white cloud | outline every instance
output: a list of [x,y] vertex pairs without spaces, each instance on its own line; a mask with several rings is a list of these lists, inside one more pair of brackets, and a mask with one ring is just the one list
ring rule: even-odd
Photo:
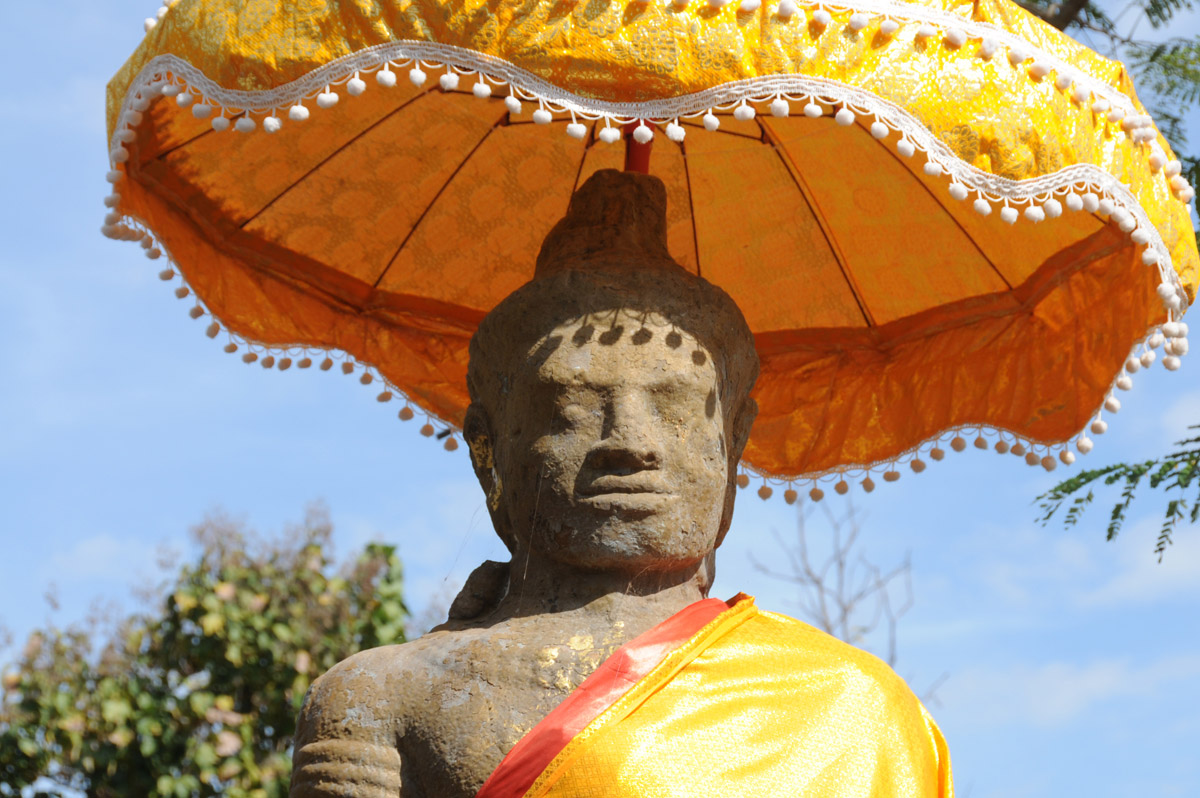
[[1033,524],[1013,529],[1005,529],[996,525],[982,526],[968,547],[965,562],[975,562],[979,581],[1010,608],[1044,605],[1060,596],[1070,586],[1093,577],[1099,567],[1097,546],[1102,545],[1094,540],[1071,536]]
[[1200,594],[1200,535],[1187,523],[1180,525],[1160,564],[1153,550],[1161,523],[1161,513],[1165,500],[1161,492],[1146,491],[1134,508],[1146,514],[1126,525],[1114,542],[1105,541],[1103,532],[1106,519],[1107,499],[1103,495],[1079,527],[1068,529],[1032,524],[1009,530],[996,526],[981,526],[976,536],[963,547],[963,561],[971,564],[977,584],[988,589],[992,599],[1002,601],[1009,610],[1023,611],[1045,606],[1089,611],[1136,604],[1146,605]]
[[130,539],[121,539],[105,533],[78,540],[69,549],[54,553],[45,569],[48,581],[59,583],[87,580],[102,580],[123,582],[133,584],[140,577],[150,575],[158,571],[156,550],[143,542]]
[[417,626],[427,627],[444,619],[445,610],[473,569],[487,559],[507,561],[508,553],[494,532],[479,488],[472,480],[464,479],[428,484],[423,491],[423,504],[420,512],[412,512],[405,508],[395,508],[393,516],[382,523],[351,514],[335,513],[335,527],[338,531],[338,547],[343,556],[353,556],[369,541],[397,542],[406,577],[405,596]]
[[1184,524],[1175,535],[1176,543],[1167,549],[1160,564],[1151,549],[1160,525],[1156,518],[1150,517],[1121,533],[1128,543],[1123,548],[1137,547],[1136,551],[1125,551],[1121,560],[1124,567],[1106,582],[1093,589],[1080,592],[1076,598],[1076,605],[1083,607],[1110,607],[1154,602],[1191,593],[1200,593],[1200,535]]
[[1118,698],[1134,696],[1153,696],[1175,682],[1192,682],[1200,676],[1200,654],[1164,658],[1154,663],[1135,665],[1124,659],[1103,659],[1084,664],[1054,662],[1041,665],[1018,664],[1007,668],[976,668],[954,674],[938,692],[942,705],[972,726],[1035,725],[1042,727],[1056,727],[1070,723],[1094,707]]
[[1189,430],[1188,426],[1200,424],[1200,390],[1194,390],[1178,396],[1174,400],[1160,416],[1161,427],[1170,445],[1186,437],[1194,437],[1200,434],[1200,430]]

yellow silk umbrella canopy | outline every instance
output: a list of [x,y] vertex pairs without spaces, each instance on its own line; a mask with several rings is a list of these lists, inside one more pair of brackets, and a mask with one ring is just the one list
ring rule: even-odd
[[1167,143],[1136,98],[1123,66],[1090,51],[1006,0],[923,2],[865,0],[837,6],[754,0],[595,2],[582,0],[173,0],[146,22],[147,38],[107,87],[113,193],[103,231],[168,259],[162,275],[230,352],[267,367],[332,367],[358,375],[383,402],[393,398],[452,432],[465,412],[467,344],[482,315],[531,277],[540,243],[586,177],[651,148],[648,170],[668,187],[669,248],[679,263],[729,292],[754,331],[763,369],[755,393],[760,409],[743,465],[770,479],[822,481],[878,469],[889,480],[977,437],[1049,469],[1090,448],[1134,371],[1156,360],[1174,370],[1188,349],[1182,314],[1195,296],[1200,265],[1188,205],[1194,195]]

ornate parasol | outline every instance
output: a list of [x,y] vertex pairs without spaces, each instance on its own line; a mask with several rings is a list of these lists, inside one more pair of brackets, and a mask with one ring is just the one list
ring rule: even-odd
[[755,394],[761,410],[743,464],[795,500],[797,483],[873,486],[872,471],[891,481],[973,441],[1051,469],[1090,449],[1137,370],[1156,361],[1176,370],[1188,348],[1182,314],[1195,297],[1200,265],[1187,203],[1194,198],[1167,143],[1139,103],[1122,65],[1098,56],[1007,0],[941,3],[858,0],[852,4],[707,0],[604,3],[584,0],[378,0],[374,2],[173,0],[146,22],[147,38],[107,87],[112,193],[103,232],[140,243],[203,325],[242,361],[280,370],[313,367],[353,374],[406,419],[421,413],[450,449],[465,409],[467,343],[481,316],[532,276],[538,248],[579,184],[598,169],[628,167],[658,175],[668,188],[669,246],[676,261],[725,289],[738,302],[755,334],[763,369]]

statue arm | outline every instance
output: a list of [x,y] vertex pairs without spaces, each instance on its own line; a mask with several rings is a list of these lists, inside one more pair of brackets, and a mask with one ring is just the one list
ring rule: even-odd
[[294,745],[293,768],[289,798],[419,798],[406,778],[402,784],[400,755],[394,730],[395,725],[382,696],[376,695],[367,672],[348,661],[336,667],[312,685],[299,717]]

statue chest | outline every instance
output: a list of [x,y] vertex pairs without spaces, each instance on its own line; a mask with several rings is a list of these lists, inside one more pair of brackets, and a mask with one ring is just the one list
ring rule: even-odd
[[427,795],[473,797],[511,748],[604,662],[623,643],[611,634],[537,635],[513,635],[497,629],[493,634],[482,636],[444,650],[423,678],[415,679],[414,690],[407,698],[409,721],[400,746],[405,767]]

